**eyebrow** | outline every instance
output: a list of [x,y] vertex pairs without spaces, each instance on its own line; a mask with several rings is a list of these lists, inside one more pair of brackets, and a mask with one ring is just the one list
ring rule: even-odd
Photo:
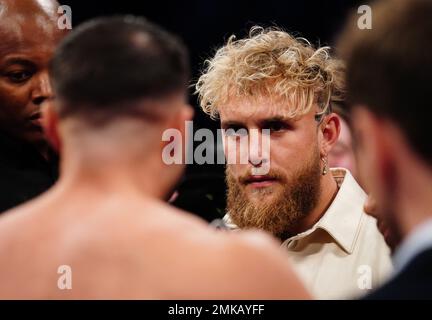
[[[292,118],[290,118],[282,116],[276,116],[272,117],[263,119],[257,121],[260,126],[262,127],[270,123],[277,122],[283,122],[292,125],[295,120]],[[229,121],[222,121],[221,124],[222,127],[228,127],[237,126],[244,127],[245,125],[243,122],[239,121],[231,120],[227,120]]]
[[282,122],[286,123],[291,124],[294,122],[294,119],[286,117],[280,116],[277,116],[273,117],[265,119],[259,121],[260,124],[266,124],[274,122]]
[[222,121],[221,123],[221,127],[224,128],[236,126],[244,127],[245,125],[245,124],[239,121],[232,121],[228,120],[230,121]]
[[17,64],[29,67],[35,67],[35,63],[27,59],[21,58],[8,58],[10,59],[6,59],[5,64],[6,67]]

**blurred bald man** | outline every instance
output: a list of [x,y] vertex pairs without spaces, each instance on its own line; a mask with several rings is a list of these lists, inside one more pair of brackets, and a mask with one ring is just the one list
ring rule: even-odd
[[[70,298],[97,299],[102,298],[139,299],[219,299],[248,298],[253,299],[304,298],[308,296],[294,275],[286,258],[275,242],[262,233],[228,234],[212,229],[203,221],[187,213],[171,207],[163,201],[172,189],[184,169],[182,165],[166,165],[162,159],[162,151],[168,143],[160,140],[165,129],[176,129],[185,134],[185,121],[191,118],[192,112],[186,101],[189,70],[186,50],[177,39],[160,28],[140,18],[101,18],[78,27],[58,49],[52,64],[52,79],[56,94],[56,109],[46,109],[47,135],[61,147],[61,171],[59,183],[44,195],[0,217],[0,298]],[[58,269],[68,271],[73,283],[59,281]]]
[[50,87],[48,75],[48,64],[58,43],[65,34],[65,30],[60,30],[57,25],[57,11],[59,4],[52,0],[0,0],[0,154],[0,213],[32,198],[49,188],[54,182],[57,176],[57,172],[53,155],[46,142],[40,123],[40,114],[43,103],[52,97],[52,91]]

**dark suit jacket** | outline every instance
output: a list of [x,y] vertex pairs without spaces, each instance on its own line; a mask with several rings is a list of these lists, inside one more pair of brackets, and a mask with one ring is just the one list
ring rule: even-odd
[[18,140],[12,138],[0,131],[0,213],[12,208],[29,200],[40,194],[50,188],[56,180],[58,175],[58,168],[56,159],[50,163],[43,158],[36,149],[30,145]]
[[432,299],[432,247],[414,257],[400,273],[381,288],[365,297],[366,300],[377,300],[400,299]]

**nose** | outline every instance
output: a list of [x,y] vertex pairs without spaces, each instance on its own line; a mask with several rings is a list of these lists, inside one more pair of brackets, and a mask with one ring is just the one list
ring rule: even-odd
[[267,132],[263,132],[260,130],[251,130],[249,137],[249,147],[248,162],[252,165],[253,169],[253,174],[268,174],[270,167],[270,136]]
[[32,102],[36,105],[40,106],[45,100],[50,99],[53,97],[53,93],[50,82],[49,77],[48,71],[44,71],[39,74],[35,81],[34,87],[32,93]]
[[264,160],[259,157],[249,157],[249,162],[252,166],[256,167],[260,167],[263,163]]
[[265,134],[264,136],[258,129],[251,129],[249,132],[249,143],[248,162],[253,166],[258,167],[262,165],[264,161],[265,155],[265,150],[263,150],[263,147],[265,147],[265,143],[263,143],[262,139],[265,138]]

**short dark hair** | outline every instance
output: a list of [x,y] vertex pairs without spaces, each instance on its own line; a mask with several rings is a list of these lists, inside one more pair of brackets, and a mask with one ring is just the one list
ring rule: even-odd
[[348,100],[350,105],[363,105],[379,117],[388,118],[400,127],[415,152],[419,154],[427,163],[432,164],[432,151],[430,139],[430,132],[432,117],[431,87],[432,65],[432,0],[381,0],[372,6],[372,29],[360,30],[357,26],[358,14],[349,20],[344,33],[339,40],[340,54],[347,60],[347,80]]
[[53,86],[57,96],[62,102],[59,108],[60,117],[83,114],[90,116],[105,114],[105,118],[115,115],[128,113],[134,107],[132,102],[146,98],[162,98],[167,95],[179,92],[186,92],[189,75],[189,62],[187,50],[180,40],[158,26],[149,22],[142,17],[126,16],[116,16],[99,18],[87,22],[75,29],[61,44],[57,50],[51,63],[50,68]]

